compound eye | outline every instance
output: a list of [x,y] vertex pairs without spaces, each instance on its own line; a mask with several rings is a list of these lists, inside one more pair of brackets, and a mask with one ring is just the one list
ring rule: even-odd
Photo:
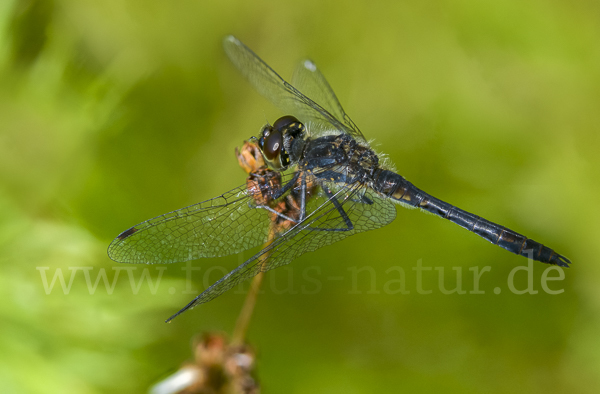
[[280,118],[273,124],[273,129],[282,132],[290,125],[295,123],[300,124],[299,120],[291,115],[287,115]]
[[262,147],[263,153],[268,160],[272,161],[279,156],[282,148],[283,142],[283,137],[281,132],[274,128],[270,130],[265,130],[261,139],[262,141]]

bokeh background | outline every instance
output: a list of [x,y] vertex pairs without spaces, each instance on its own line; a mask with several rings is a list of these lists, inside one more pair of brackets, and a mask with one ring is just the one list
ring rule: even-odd
[[[166,324],[164,320],[251,253],[194,262],[193,283],[186,282],[185,264],[167,266],[154,291],[145,282],[133,290],[128,275],[139,281],[145,267],[156,284],[159,272],[154,266],[123,269],[111,290],[101,281],[93,292],[85,281],[86,272],[92,284],[103,271],[111,284],[119,265],[106,257],[106,246],[120,232],[145,219],[215,196],[243,183],[245,176],[234,158],[234,148],[282,113],[253,91],[226,58],[220,45],[225,34],[235,34],[283,76],[289,78],[297,61],[309,55],[324,72],[347,111],[376,148],[387,153],[401,174],[429,193],[523,233],[568,256],[574,262],[562,281],[548,282],[551,289],[564,289],[560,295],[547,294],[540,285],[546,265],[535,263],[530,281],[537,294],[513,294],[506,285],[512,269],[527,262],[445,221],[420,212],[398,208],[398,219],[384,229],[359,235],[300,258],[291,265],[268,273],[247,338],[258,354],[258,377],[265,393],[358,393],[389,392],[526,393],[597,392],[600,388],[599,184],[600,172],[600,3],[592,1],[315,1],[133,1],[7,0],[0,2],[0,364],[0,391],[8,393],[141,393],[192,358],[192,338],[205,331],[231,333],[245,296],[243,291],[233,291]],[[442,269],[445,288],[455,288],[458,267],[466,294],[443,294],[437,280]],[[407,294],[391,294],[398,267],[405,269]],[[423,287],[432,294],[417,294],[414,266],[439,267],[423,273]],[[479,285],[486,294],[474,294],[472,269],[489,266]],[[528,286],[525,270],[515,275],[518,289]],[[57,278],[49,290],[55,274],[63,272],[67,295]],[[368,268],[353,279],[352,271],[364,267]]]

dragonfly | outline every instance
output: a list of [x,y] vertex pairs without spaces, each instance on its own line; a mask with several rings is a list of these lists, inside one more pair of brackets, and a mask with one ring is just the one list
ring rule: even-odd
[[448,220],[508,251],[537,261],[567,268],[572,262],[552,249],[521,234],[443,201],[423,191],[392,170],[390,163],[382,158],[372,149],[360,130],[343,109],[331,87],[313,61],[301,60],[289,84],[250,49],[234,36],[224,38],[224,50],[233,64],[259,93],[266,97],[286,115],[262,127],[258,137],[252,137],[265,164],[261,172],[249,170],[248,182],[214,198],[145,221],[122,232],[113,240],[108,249],[108,256],[117,262],[156,264],[183,262],[196,259],[229,255],[257,247],[270,239],[266,246],[204,291],[171,317],[167,322],[189,309],[212,300],[238,284],[258,274],[289,263],[300,256],[359,233],[380,228],[392,222],[396,216],[396,204],[423,210]]

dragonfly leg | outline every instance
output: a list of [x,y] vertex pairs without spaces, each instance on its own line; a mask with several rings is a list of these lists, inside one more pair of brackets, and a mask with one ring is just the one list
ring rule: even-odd
[[273,194],[272,199],[275,200],[279,198],[289,191],[294,186],[298,179],[300,175],[300,172],[296,172],[290,181],[283,187],[279,189]]
[[[252,205],[249,201],[250,207],[255,208],[264,209],[282,218],[295,224],[302,223],[306,217],[306,207],[307,191],[306,178],[302,176],[299,197],[300,202],[299,203],[300,207],[299,218],[295,219],[266,205]],[[339,212],[344,221],[346,228],[326,228],[312,227],[308,226],[304,228],[307,230],[324,231],[350,231],[354,229],[353,223],[352,222],[335,196],[330,189],[323,185],[323,190],[334,205],[335,209]],[[371,204],[374,202],[363,196],[359,202]],[[294,177],[296,180],[298,177]]]
[[322,187],[324,191],[344,221],[346,228],[328,228],[310,227],[311,230],[324,231],[350,231],[354,230],[354,226],[351,220],[339,202],[336,197],[327,186],[323,185]]
[[288,216],[268,206],[264,205],[255,205],[251,207],[254,208],[264,209],[286,220],[294,223],[296,224],[301,221],[299,221]]
[[[257,208],[264,209],[274,214],[283,219],[291,222],[296,224],[303,221],[305,217],[305,205],[306,185],[306,181],[303,175],[301,183],[301,210],[299,219],[294,219],[277,210],[272,208],[268,205],[260,204],[255,205],[251,202],[248,203],[251,208]],[[283,196],[287,192],[296,184],[300,174],[298,171],[287,184],[277,190],[265,200],[269,202],[274,201]],[[259,174],[254,176],[260,176]]]
[[301,222],[305,219],[306,215],[306,202],[307,190],[306,179],[306,175],[304,174],[301,179],[300,201],[300,216],[299,221]]

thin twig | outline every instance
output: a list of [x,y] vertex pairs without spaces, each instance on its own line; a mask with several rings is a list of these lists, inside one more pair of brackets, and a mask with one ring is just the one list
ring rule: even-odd
[[[236,323],[231,341],[233,345],[241,345],[245,342],[245,338],[255,306],[258,294],[265,272],[262,271],[254,277],[239,315]],[[267,247],[275,238],[277,234],[277,227],[275,222],[271,222],[269,232],[268,239],[264,246]],[[269,256],[267,256],[263,264],[268,261]]]
[[262,281],[265,272],[261,272],[254,277],[247,295],[242,309],[237,319],[232,338],[232,345],[242,345],[245,341],[245,337],[254,309],[257,297]]

